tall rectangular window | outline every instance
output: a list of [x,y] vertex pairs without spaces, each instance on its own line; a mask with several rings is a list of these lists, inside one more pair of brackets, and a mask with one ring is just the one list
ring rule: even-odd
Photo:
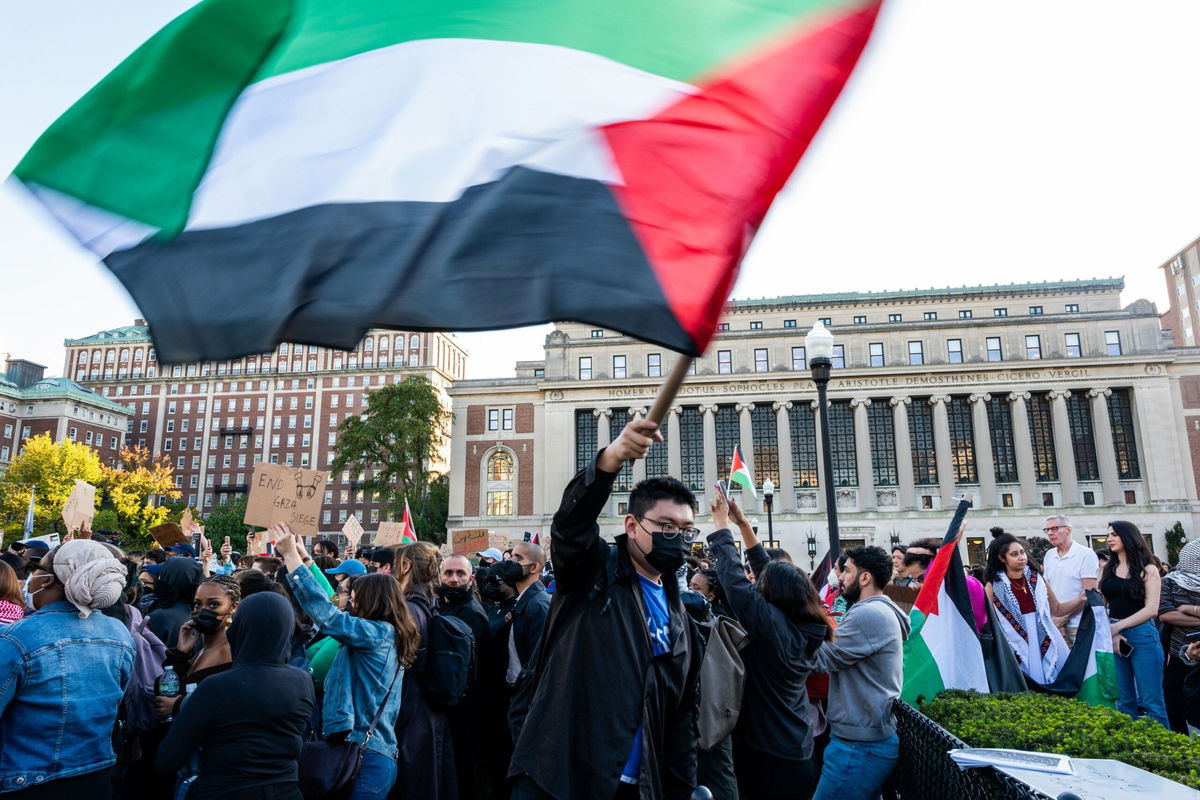
[[579,357],[578,362],[578,375],[579,379],[592,379],[592,357]]
[[1032,443],[1036,480],[1041,482],[1058,481],[1058,475],[1050,403],[1048,396],[1044,393],[1033,393],[1027,403],[1028,411],[1028,421]]
[[[633,461],[625,461],[614,480],[613,489],[618,492],[627,492],[632,489],[633,481]],[[615,439],[619,433],[630,422],[630,416],[627,409],[614,409],[609,420],[611,438]]]
[[575,412],[576,466],[577,471],[587,466],[598,450],[597,431],[597,420],[591,409],[580,409]]
[[488,431],[494,431],[499,430],[499,409],[488,409]]
[[647,355],[647,377],[661,377],[662,373],[661,368],[661,353],[651,353]]
[[1105,339],[1106,355],[1113,356],[1122,354],[1120,335],[1119,331],[1105,331]]
[[754,372],[769,372],[769,367],[768,350],[765,348],[757,348],[753,350],[754,356]]
[[754,452],[753,476],[755,480],[761,482],[771,480],[776,486],[780,486],[778,440],[776,413],[771,404],[758,404],[751,410],[752,433]]
[[717,356],[717,365],[719,374],[728,374],[732,373],[732,351],[728,350],[719,350]]
[[625,355],[614,355],[612,358],[612,378],[627,378],[627,364]]
[[1011,411],[1007,398],[1000,396],[994,396],[986,403],[996,482],[1001,483],[1019,481],[1016,465],[1015,446],[1013,436]]
[[681,461],[681,480],[693,491],[704,490],[704,436],[702,415],[698,407],[682,407],[679,420],[679,426]]
[[669,424],[664,423],[659,429],[664,442],[656,442],[652,444],[645,458],[646,477],[660,477],[668,475],[668,448],[667,439]]
[[486,516],[508,516],[512,514],[513,498],[513,493],[510,489],[503,491],[488,491],[486,494]]
[[1078,480],[1099,480],[1099,474],[1092,418],[1089,398],[1082,392],[1073,392],[1066,400],[1068,419],[1074,458]]
[[948,363],[963,363],[962,339],[949,339],[947,342],[947,359]]
[[1026,358],[1032,360],[1037,360],[1041,359],[1041,344],[1039,335],[1026,335],[1025,340]]
[[818,457],[816,443],[816,433],[814,413],[808,402],[794,404],[789,410],[789,430],[791,438],[794,484],[795,488],[810,488],[818,486]]
[[947,407],[947,412],[954,480],[955,484],[977,484],[978,480],[972,422],[972,413],[967,396],[952,396]]
[[834,344],[831,360],[831,368],[845,368],[845,360],[844,345],[840,344]]
[[926,398],[913,398],[909,411],[910,443],[912,451],[914,484],[919,485],[936,485],[938,481],[934,439],[932,409]]
[[877,400],[867,407],[869,434],[872,458],[873,483],[877,486],[894,486],[898,484],[893,415],[891,407],[885,401]]
[[923,342],[919,341],[908,341],[908,361],[909,365],[924,365],[923,346]]
[[801,346],[793,346],[791,350],[792,368],[795,370],[804,370],[808,368],[806,358],[805,347]]
[[848,400],[830,402],[829,411],[829,424],[834,486],[856,486],[858,482],[854,413]]
[[873,367],[880,367],[885,366],[884,345],[881,343],[869,343],[868,347],[869,351],[869,365]]
[[510,408],[506,408],[502,410],[502,430],[513,430],[514,413],[514,409]]
[[1107,403],[1119,478],[1124,479],[1140,479],[1141,475],[1132,416],[1130,389],[1113,389],[1111,394],[1107,399]]
[[718,479],[723,480],[728,479],[734,447],[740,443],[740,425],[738,413],[734,405],[723,405],[717,407],[715,414],[715,426],[717,469]]
[[986,337],[986,348],[987,360],[993,362],[1003,360],[1002,354],[1001,341],[1000,337]]
[[1065,356],[1069,358],[1077,358],[1082,356],[1080,333],[1066,333],[1064,336],[1064,346]]

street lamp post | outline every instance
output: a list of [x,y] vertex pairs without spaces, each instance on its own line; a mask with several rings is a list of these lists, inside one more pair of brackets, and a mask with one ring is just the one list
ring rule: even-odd
[[807,538],[807,548],[810,559],[810,569],[815,569],[815,558],[817,550],[817,542],[815,537],[810,533]]
[[818,391],[819,421],[822,443],[822,457],[829,538],[830,555],[836,558],[840,552],[835,489],[833,483],[831,444],[830,440],[827,403],[827,387],[830,379],[833,348],[833,336],[819,319],[805,338],[805,345],[813,380]]
[[767,513],[768,519],[768,547],[774,547],[772,514],[773,508],[773,496],[776,488],[773,482],[769,478],[763,482],[762,489],[764,507]]

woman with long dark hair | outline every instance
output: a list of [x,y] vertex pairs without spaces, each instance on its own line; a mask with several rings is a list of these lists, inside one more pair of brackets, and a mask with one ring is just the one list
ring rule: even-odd
[[[739,507],[720,492],[710,505],[715,531],[707,538],[730,609],[749,634],[747,646],[741,651],[746,667],[746,683],[741,712],[733,735],[735,768],[740,796],[762,800],[808,798],[815,791],[818,775],[813,760],[813,738],[806,681],[812,669],[813,657],[822,643],[832,638],[832,627],[809,576],[793,564],[769,559]],[[738,525],[756,584],[751,584],[744,571],[728,527],[731,519]]]
[[1163,691],[1164,657],[1159,634],[1153,622],[1159,611],[1161,588],[1161,575],[1140,531],[1131,521],[1109,522],[1107,546],[1113,555],[1102,571],[1099,588],[1107,603],[1115,655],[1119,697],[1117,709],[1135,718],[1145,715],[1169,728]]
[[[303,545],[286,524],[278,523],[273,528],[277,554],[283,558],[288,571],[287,579],[297,601],[321,632],[342,643],[325,678],[321,731],[325,739],[338,738],[363,743],[364,757],[349,800],[378,800],[387,796],[395,780],[397,749],[394,726],[400,710],[405,672],[414,662],[420,642],[419,634],[396,579],[386,573],[360,576],[351,589],[348,612],[337,609],[304,564]],[[384,707],[374,731],[366,737],[379,706]]]
[[993,540],[988,549],[984,583],[988,599],[996,609],[998,623],[1024,674],[1037,683],[1048,684],[1055,681],[1069,654],[1069,648],[1053,622],[1054,616],[1071,616],[1087,602],[1083,595],[1060,602],[1049,583],[1042,575],[1040,566],[1028,556],[1021,542],[1011,534],[999,529],[992,529]]

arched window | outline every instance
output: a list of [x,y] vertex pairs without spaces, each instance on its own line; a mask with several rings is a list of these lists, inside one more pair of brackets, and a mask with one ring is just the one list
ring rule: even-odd
[[488,461],[487,471],[489,481],[507,481],[513,479],[514,469],[514,464],[512,455],[505,451],[497,451],[491,455]]
[[379,338],[379,350],[387,350],[389,346],[389,336],[385,335],[381,335]]
[[410,337],[410,348],[415,349],[419,347],[420,340],[418,335],[414,334]]
[[129,351],[126,349],[121,349],[119,359],[121,363],[127,363],[129,360]]
[[100,363],[101,357],[101,352],[98,350],[93,350],[92,353],[92,363],[96,364]]
[[87,351],[80,351],[79,354],[78,362],[82,364],[87,362]]
[[373,338],[368,336],[364,340],[363,344],[364,350],[369,352],[373,350],[374,340]]
[[113,350],[109,350],[106,352],[105,359],[106,363],[113,363],[115,358],[115,353]]
[[139,363],[143,361],[143,350],[139,349],[134,351],[134,361]]

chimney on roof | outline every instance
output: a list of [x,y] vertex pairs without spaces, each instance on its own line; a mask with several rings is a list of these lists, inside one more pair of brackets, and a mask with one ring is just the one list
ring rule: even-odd
[[133,324],[136,326],[146,326],[147,324],[146,320],[141,318],[135,318]]
[[29,387],[43,379],[47,367],[27,360],[9,357],[5,358],[6,369],[5,376],[7,380],[15,384],[22,389]]

